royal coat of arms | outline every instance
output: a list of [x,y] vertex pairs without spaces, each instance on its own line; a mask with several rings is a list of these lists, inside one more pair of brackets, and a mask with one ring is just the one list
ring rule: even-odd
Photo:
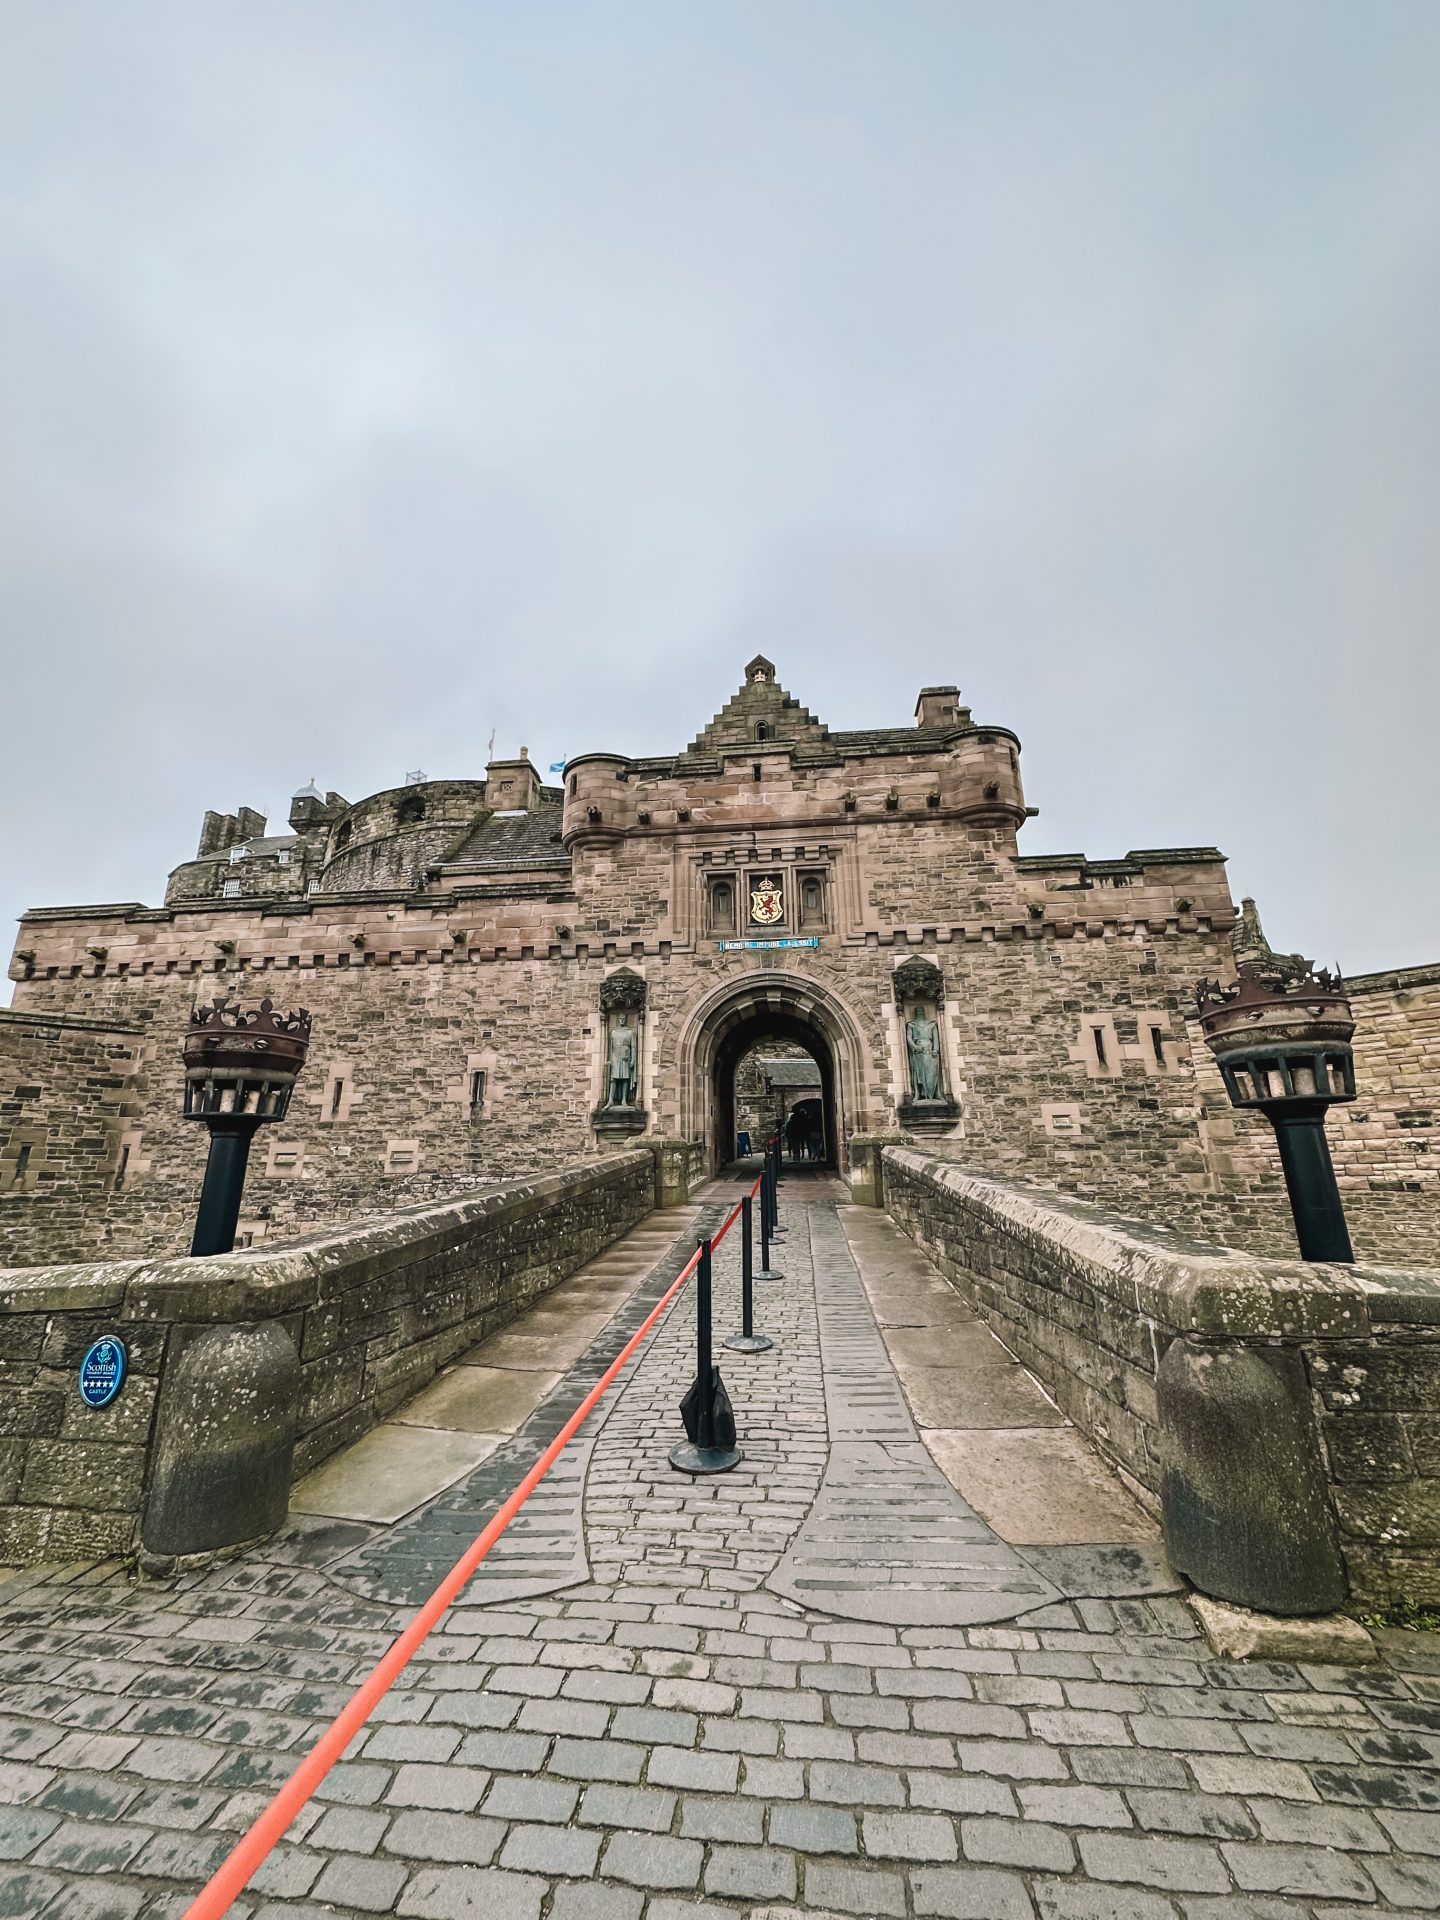
[[751,923],[763,925],[774,925],[784,918],[782,887],[780,880],[771,878],[757,883],[751,892]]

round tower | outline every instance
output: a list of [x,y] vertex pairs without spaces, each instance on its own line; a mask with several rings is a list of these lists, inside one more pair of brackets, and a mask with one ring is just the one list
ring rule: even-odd
[[626,756],[592,752],[568,762],[565,771],[565,793],[561,834],[567,848],[605,842],[621,835],[634,823],[634,806],[628,776],[632,763]]

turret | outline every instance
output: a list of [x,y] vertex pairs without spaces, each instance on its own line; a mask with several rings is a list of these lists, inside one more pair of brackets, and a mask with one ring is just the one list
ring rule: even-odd
[[291,829],[298,834],[310,831],[327,824],[345,810],[348,804],[342,796],[333,791],[323,795],[312,780],[292,796],[288,819]]
[[562,831],[565,846],[611,839],[633,824],[627,776],[631,763],[625,756],[597,753],[584,755],[567,763],[565,774],[565,794]]
[[941,805],[958,811],[969,822],[976,825],[1011,825],[1017,828],[1027,816],[1019,769],[1019,740],[1006,729],[981,727],[968,732],[953,742],[946,757],[940,783]]

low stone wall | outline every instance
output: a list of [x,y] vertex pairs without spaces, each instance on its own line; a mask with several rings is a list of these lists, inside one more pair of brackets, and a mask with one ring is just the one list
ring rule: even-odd
[[[201,1334],[281,1327],[296,1476],[376,1423],[451,1360],[502,1325],[621,1235],[652,1208],[657,1190],[657,1157],[643,1148],[445,1204],[419,1207],[267,1252],[258,1250],[199,1260],[109,1262],[0,1271],[0,1565],[74,1559],[155,1548],[156,1460],[226,1449],[226,1380],[213,1378],[198,1417],[181,1382]],[[91,1411],[78,1394],[77,1367],[89,1344],[109,1333],[129,1349],[129,1377],[110,1407]],[[206,1431],[189,1436],[184,1424],[198,1418]]]
[[[1291,1395],[1311,1440],[1350,1592],[1361,1603],[1440,1602],[1440,1272],[1325,1266],[1259,1258],[1192,1240],[1066,1197],[970,1175],[959,1166],[903,1146],[875,1144],[855,1188],[856,1197],[882,1204],[954,1282],[1071,1419],[1157,1503],[1189,1442],[1169,1430],[1156,1377],[1177,1339],[1203,1360],[1251,1353]],[[1267,1448],[1263,1419],[1250,1457],[1233,1459],[1237,1503],[1246,1471],[1285,1479]]]

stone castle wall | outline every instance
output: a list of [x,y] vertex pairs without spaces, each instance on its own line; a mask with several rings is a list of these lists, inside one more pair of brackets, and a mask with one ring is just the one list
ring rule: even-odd
[[129,1181],[144,1179],[136,1077],[148,1046],[144,1023],[118,1015],[88,1015],[0,1009],[0,1261],[10,1240],[37,1256],[46,1247],[65,1248],[70,1258],[83,1258],[100,1249],[109,1199]]
[[[261,815],[207,816],[200,861],[212,892],[167,905],[52,909],[27,914],[11,976],[20,1012],[141,1030],[124,1125],[54,1132],[55,1181],[32,1146],[30,1186],[0,1209],[3,1257],[37,1261],[75,1252],[166,1253],[184,1248],[204,1162],[204,1135],[180,1118],[180,1042],[192,1003],[218,993],[311,1010],[315,1038],[287,1120],[257,1136],[241,1234],[273,1242],[317,1224],[438,1197],[609,1150],[602,981],[622,968],[643,979],[637,1098],[617,1130],[696,1143],[702,1164],[729,1152],[710,1084],[722,1023],[744,1002],[748,1037],[813,1043],[832,1073],[841,1168],[854,1138],[923,1125],[926,1149],[984,1173],[1034,1181],[1278,1255],[1290,1251],[1289,1217],[1269,1127],[1231,1110],[1192,1013],[1197,980],[1231,973],[1234,912],[1221,855],[1207,847],[1139,852],[1114,860],[1020,855],[1016,836],[1027,815],[1014,734],[974,725],[950,688],[925,691],[916,728],[831,736],[754,661],[741,690],[684,753],[659,761],[595,754],[570,762],[562,790],[543,788],[527,759],[493,764],[485,781],[428,781],[349,804],[336,795],[296,795],[294,892],[273,891],[283,837],[260,838]],[[1356,982],[1361,1101],[1331,1121],[1361,1257],[1423,1259],[1440,1207],[1427,1088],[1440,1042],[1440,969]],[[898,965],[920,958],[940,971],[933,1008],[941,1037],[943,1102],[919,1114],[910,1099]],[[781,881],[790,949],[726,950],[725,937],[764,934],[744,916],[761,876]],[[229,847],[255,849],[234,871],[265,868],[255,897],[224,898]],[[40,1097],[61,1111],[82,1068],[57,1055]],[[86,1207],[32,1204],[31,1194],[80,1181]],[[12,1148],[18,1110],[0,1114],[0,1180]],[[717,881],[729,889],[734,924],[717,922]]]
[[1416,1272],[1320,1266],[1221,1252],[1088,1205],[983,1180],[925,1153],[889,1147],[883,1151],[883,1201],[895,1219],[956,1283],[1016,1357],[1044,1383],[1064,1412],[1124,1470],[1152,1504],[1160,1500],[1163,1466],[1174,1457],[1157,1396],[1157,1374],[1171,1342],[1189,1338],[1215,1354],[1237,1346],[1298,1359],[1304,1391],[1303,1417],[1312,1435],[1351,1594],[1361,1604],[1440,1603],[1440,1422],[1433,1414],[1440,1367],[1433,1326],[1440,1295],[1440,1263]]
[[[169,1456],[186,1451],[184,1391],[166,1392],[188,1341],[199,1329],[271,1325],[283,1328],[300,1360],[296,1394],[287,1411],[297,1477],[363,1433],[455,1359],[602,1251],[652,1209],[657,1169],[649,1151],[631,1151],[582,1169],[569,1169],[375,1224],[317,1234],[282,1253],[256,1251],[160,1264],[118,1260],[0,1272],[0,1565],[100,1557],[146,1546],[144,1522],[162,1436]],[[129,1350],[128,1378],[110,1407],[91,1410],[80,1398],[75,1373],[88,1346],[103,1335],[118,1336]],[[213,1382],[217,1421],[227,1418],[225,1382]]]

